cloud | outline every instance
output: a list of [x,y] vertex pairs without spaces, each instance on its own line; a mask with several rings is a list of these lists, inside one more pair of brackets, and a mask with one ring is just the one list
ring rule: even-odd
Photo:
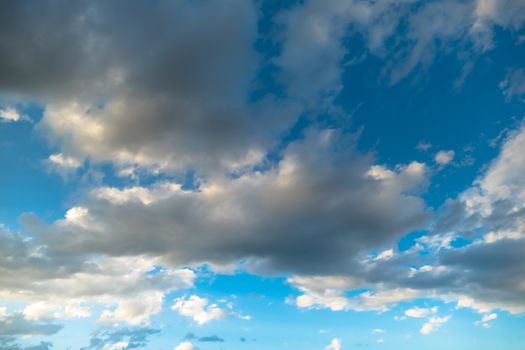
[[[73,158],[81,162],[88,159],[92,162],[113,162],[117,167],[138,166],[149,170],[186,171],[186,167],[208,169],[240,167],[259,160],[255,156],[276,143],[275,138],[292,125],[301,111],[292,101],[284,101],[268,93],[257,101],[251,101],[250,95],[260,64],[260,56],[254,46],[257,39],[257,5],[250,1],[229,0],[192,3],[163,1],[152,3],[131,1],[124,15],[118,7],[103,1],[64,5],[56,1],[40,4],[31,11],[26,11],[23,3],[3,4],[2,9],[0,51],[0,89],[15,95],[20,101],[39,102],[44,108],[44,114],[36,129],[58,147],[64,159]],[[127,30],[132,24],[140,35]],[[23,45],[24,42],[35,42],[35,45]],[[236,7],[235,15],[229,10]],[[66,54],[62,47],[69,47]]]
[[423,318],[435,313],[439,310],[438,309],[437,307],[429,308],[420,308],[416,306],[416,307],[409,309],[405,311],[405,315],[409,317],[418,318]]
[[100,329],[94,332],[94,334],[91,338],[88,346],[81,348],[81,350],[122,350],[127,349],[146,348],[151,337],[160,332],[160,330],[152,328],[121,328],[119,329]]
[[73,169],[79,168],[82,164],[80,161],[74,158],[69,156],[65,156],[60,153],[56,153],[58,154],[54,154],[50,155],[48,159],[51,164],[60,168]]
[[193,345],[192,343],[188,342],[183,342],[174,348],[174,350],[192,350],[196,349]]
[[521,68],[513,68],[508,71],[506,76],[504,80],[499,84],[499,86],[505,96],[508,101],[515,96],[521,96],[525,94],[525,71]]
[[55,334],[61,330],[64,326],[51,322],[43,322],[35,321],[25,318],[23,314],[19,312],[15,312],[11,313],[6,313],[0,314],[0,341],[12,339],[12,337],[16,337],[34,335],[51,335]]
[[208,300],[195,295],[193,295],[188,298],[181,297],[176,299],[172,307],[172,310],[177,311],[180,315],[191,318],[195,322],[200,325],[207,323],[213,320],[217,320],[226,316],[225,310],[219,308],[217,304],[209,304]]
[[488,313],[490,314],[485,314],[483,315],[481,320],[475,322],[475,325],[484,327],[485,328],[490,328],[491,326],[491,321],[497,319],[498,315],[495,313]]
[[448,164],[453,161],[455,154],[455,152],[451,150],[447,150],[449,151],[440,151],[436,153],[434,159],[437,164],[443,166]]
[[341,350],[342,346],[340,345],[342,344],[340,339],[338,338],[334,338],[329,345],[325,347],[325,350]]
[[5,122],[5,123],[22,121],[25,120],[30,120],[25,115],[21,114],[20,113],[17,109],[11,107],[7,107],[7,108],[0,109],[0,122]]
[[443,317],[433,317],[429,318],[427,322],[421,327],[420,332],[422,334],[427,335],[431,333],[435,332],[445,323],[449,321],[450,317],[451,316],[447,316]]
[[[398,288],[389,289],[349,277],[343,276],[316,276],[312,277],[306,276],[294,276],[287,281],[303,293],[292,301],[300,308],[314,309],[325,308],[335,311],[384,311],[402,301],[410,300],[421,296],[421,293],[415,290]],[[371,290],[362,292],[352,297],[345,296],[346,291],[352,290],[362,289],[369,286]]]
[[208,336],[198,337],[194,334],[193,333],[189,333],[187,334],[186,334],[183,340],[196,340],[200,342],[216,342],[220,343],[224,342],[224,339],[216,335],[212,335]]
[[102,321],[117,322],[121,321],[133,324],[147,323],[149,316],[160,312],[164,295],[171,291],[191,287],[195,278],[195,273],[188,269],[163,268],[158,259],[138,256],[128,257],[111,257],[59,256],[46,254],[43,247],[34,244],[32,240],[0,229],[0,238],[4,244],[0,248],[2,255],[0,259],[0,295],[3,300],[27,303],[24,310],[25,317],[31,320],[46,320],[85,317],[90,316],[92,304],[104,304],[107,308],[103,314]]

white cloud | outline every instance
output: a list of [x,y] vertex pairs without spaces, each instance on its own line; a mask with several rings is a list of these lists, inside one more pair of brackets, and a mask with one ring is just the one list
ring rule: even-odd
[[[171,291],[191,287],[195,278],[195,273],[188,269],[174,269],[161,267],[159,259],[136,256],[134,257],[104,258],[95,258],[86,260],[81,268],[77,271],[62,275],[53,270],[48,272],[45,268],[37,272],[41,275],[37,278],[30,273],[35,273],[35,265],[30,271],[12,272],[13,276],[8,275],[1,279],[0,295],[2,299],[17,302],[29,302],[23,312],[25,317],[30,320],[54,319],[86,317],[90,315],[94,305],[103,305],[107,307],[98,322],[125,322],[131,324],[147,324],[151,316],[161,312],[164,295]],[[7,283],[7,281],[15,281],[13,285]],[[32,259],[41,259],[37,255]]]
[[220,319],[226,316],[226,313],[223,309],[219,308],[217,304],[209,304],[208,299],[193,295],[188,298],[183,297],[176,299],[172,307],[172,310],[177,311],[180,315],[191,318],[195,322],[200,325],[210,322],[210,321]]
[[429,316],[429,315],[437,313],[438,309],[437,307],[427,308],[423,308],[415,307],[405,311],[405,315],[409,317],[418,318],[423,318]]
[[427,322],[421,327],[420,332],[422,334],[426,335],[437,331],[444,323],[448,322],[451,316],[449,315],[450,316],[440,317],[433,317],[429,318]]
[[480,326],[487,328],[490,328],[491,326],[491,321],[497,319],[498,315],[495,313],[489,313],[483,315],[481,320],[475,322],[475,325]]
[[305,276],[297,277],[288,278],[288,282],[300,290],[303,294],[297,297],[294,302],[300,308],[327,308],[333,311],[343,311],[347,310],[362,311],[384,311],[401,301],[414,299],[422,294],[418,291],[406,288],[384,289],[374,289],[371,291],[367,291],[353,297],[349,297],[345,295],[345,291],[364,287],[363,282],[351,277],[333,276],[326,276],[322,277],[318,276],[310,277]]
[[341,350],[342,346],[341,344],[342,344],[341,340],[338,338],[334,338],[329,345],[325,347],[325,350]]
[[7,107],[7,108],[0,109],[0,122],[16,122],[25,120],[29,120],[29,118],[24,115],[20,114],[17,110],[17,109],[11,107]]
[[120,321],[124,321],[133,325],[148,324],[150,317],[161,312],[163,303],[164,293],[159,291],[154,291],[150,292],[145,292],[131,298],[127,298],[123,297],[118,300],[118,305],[114,311],[105,310],[102,314],[98,322],[103,323],[114,323]]
[[120,341],[112,344],[105,344],[102,350],[123,350],[127,348],[129,344],[128,342],[124,341]]
[[452,162],[455,156],[455,152],[451,150],[445,151],[443,150],[436,153],[434,159],[436,163],[442,166],[446,165]]
[[383,251],[374,258],[375,261],[385,261],[390,260],[393,256],[394,258],[394,251],[393,249],[390,249]]
[[60,302],[40,301],[38,302],[32,303],[26,306],[23,311],[24,317],[29,320],[35,321],[46,320],[59,319],[82,318],[89,317],[91,314],[91,307],[83,306],[78,302],[70,302],[72,301]]
[[82,164],[82,162],[72,157],[63,155],[62,153],[56,153],[58,154],[54,154],[50,155],[48,159],[51,164],[58,167],[66,169],[74,169],[79,168]]
[[176,350],[194,350],[195,348],[192,343],[188,342],[182,342],[173,349]]

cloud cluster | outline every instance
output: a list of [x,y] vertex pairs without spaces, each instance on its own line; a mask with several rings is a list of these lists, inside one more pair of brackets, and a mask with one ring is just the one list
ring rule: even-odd
[[[0,328],[5,336],[25,335],[23,328],[49,335],[61,329],[52,320],[89,316],[92,303],[109,305],[97,322],[147,325],[151,316],[161,312],[166,293],[193,286],[195,272],[178,266],[236,266],[241,260],[243,269],[258,273],[291,274],[288,282],[303,293],[293,301],[301,308],[328,308],[334,310],[383,310],[401,301],[427,296],[456,301],[459,307],[470,307],[488,315],[480,321],[483,326],[493,319],[490,309],[499,308],[516,313],[525,311],[524,259],[525,239],[525,127],[508,136],[499,155],[471,187],[456,199],[449,201],[428,236],[420,237],[412,249],[401,253],[392,248],[401,235],[427,226],[431,214],[420,194],[429,181],[427,165],[417,162],[388,167],[377,163],[372,155],[358,151],[354,135],[312,123],[303,133],[283,142],[282,137],[301,116],[342,113],[334,102],[341,90],[344,68],[370,55],[384,59],[384,76],[392,84],[431,64],[441,47],[458,42],[462,53],[490,50],[495,27],[520,29],[525,21],[525,6],[520,0],[364,1],[309,0],[291,6],[273,17],[277,35],[269,40],[280,49],[268,59],[254,45],[260,38],[257,3],[243,0],[213,1],[130,1],[125,10],[108,1],[51,1],[32,3],[22,1],[0,3],[0,92],[16,102],[39,102],[45,111],[36,128],[55,148],[46,163],[62,171],[75,171],[90,164],[110,164],[121,178],[144,172],[146,180],[119,186],[94,185],[85,196],[79,196],[63,218],[47,224],[32,214],[22,215],[23,235],[0,228],[0,298],[30,303]],[[200,324],[225,316],[220,307],[194,295],[177,299],[172,309]],[[143,344],[144,334],[136,338],[130,333],[97,335],[88,348],[131,348]],[[523,69],[511,69],[500,87],[507,98],[523,95]],[[258,77],[265,65],[276,66],[275,80],[284,90],[255,94]],[[430,318],[420,331],[429,334],[449,319],[436,316],[432,309],[411,309],[406,316]],[[355,57],[349,57],[345,39],[361,37],[366,48]],[[198,180],[189,189],[173,179],[174,174],[196,171]],[[0,122],[15,122],[26,118],[14,108],[1,108]],[[434,161],[443,166],[454,161],[454,151],[440,151]],[[460,248],[451,245],[458,236],[471,241]],[[348,298],[347,290],[364,289],[359,295]],[[194,349],[186,341],[175,349]],[[341,348],[336,338],[327,349]]]
[[85,201],[69,211],[63,220],[58,220],[52,225],[43,225],[30,216],[23,221],[43,246],[46,254],[69,257],[82,255],[101,254],[112,256],[145,254],[160,256],[167,261],[178,264],[230,263],[245,259],[246,268],[256,271],[330,272],[350,270],[357,256],[367,250],[391,242],[401,235],[424,224],[428,216],[424,203],[417,193],[427,184],[426,165],[415,162],[392,169],[372,164],[371,156],[359,154],[354,148],[353,141],[336,130],[309,130],[304,139],[289,144],[278,164],[262,171],[248,172],[239,177],[202,183],[198,190],[184,190],[177,183],[161,182],[148,187],[135,186],[125,188],[101,187],[93,190]]

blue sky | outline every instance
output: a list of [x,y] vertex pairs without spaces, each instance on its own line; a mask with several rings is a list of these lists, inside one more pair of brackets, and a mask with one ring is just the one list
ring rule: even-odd
[[357,349],[521,349],[525,339],[525,103],[525,4],[518,0],[363,1],[359,0],[251,1],[130,1],[125,4],[103,1],[66,3],[52,0],[37,3],[22,1],[0,4],[0,350],[98,349],[237,350],[244,349],[344,350]]

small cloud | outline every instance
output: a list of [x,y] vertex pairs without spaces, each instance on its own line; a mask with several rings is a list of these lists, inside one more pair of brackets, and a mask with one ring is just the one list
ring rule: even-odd
[[476,326],[480,326],[485,328],[489,328],[491,327],[491,323],[490,322],[496,319],[497,319],[498,315],[495,313],[492,313],[488,314],[484,314],[481,320],[475,322],[475,323]]
[[19,113],[16,109],[11,107],[6,107],[8,108],[0,109],[0,122],[4,122],[7,123],[12,122],[27,121],[31,120],[26,116],[24,115]]
[[437,331],[444,323],[448,322],[451,316],[449,315],[450,316],[440,317],[432,317],[424,324],[420,330],[420,333],[426,335]]
[[384,339],[382,338],[379,339],[375,342],[379,344],[380,344],[384,343]]
[[416,149],[417,150],[423,152],[425,152],[429,150],[432,146],[432,144],[427,142],[421,141],[417,144]]
[[220,336],[214,335],[210,335],[212,336],[205,336],[198,339],[199,342],[224,342],[224,339],[219,337]]
[[437,152],[434,158],[435,162],[443,167],[453,161],[455,154],[455,152],[451,150],[446,150],[448,151],[441,151]]
[[415,307],[405,311],[405,315],[409,317],[416,318],[423,318],[433,314],[437,313],[438,309],[437,307],[429,308],[423,308]]
[[174,350],[193,350],[197,349],[193,346],[193,344],[189,342],[185,342],[187,341],[180,343],[179,345],[174,348]]
[[341,340],[338,338],[334,338],[329,345],[325,347],[325,350],[340,350],[342,345],[341,344]]
[[373,330],[372,333],[376,334],[380,334],[385,333],[385,330],[383,329],[377,328]]
[[82,162],[75,158],[68,156],[66,156],[61,153],[56,153],[58,154],[53,154],[49,156],[48,161],[55,166],[64,169],[74,169],[79,168],[82,164]]
[[375,257],[374,261],[386,261],[391,259],[394,255],[394,251],[393,249],[389,249],[382,252]]
[[193,295],[188,298],[179,298],[175,300],[175,304],[172,306],[172,310],[177,311],[181,315],[193,319],[197,324],[201,325],[211,321],[216,320],[222,318],[226,315],[225,311],[221,309],[215,304],[208,305],[209,303],[207,299]]

